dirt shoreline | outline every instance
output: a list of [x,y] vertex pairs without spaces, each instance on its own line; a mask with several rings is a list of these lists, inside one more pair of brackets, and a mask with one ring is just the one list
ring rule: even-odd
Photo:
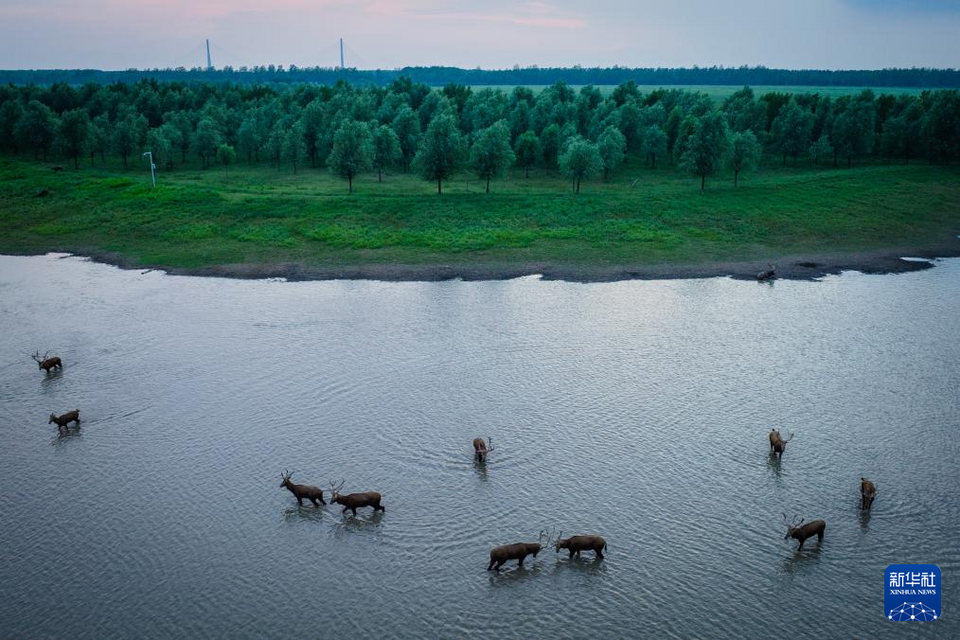
[[[291,281],[352,280],[371,280],[396,282],[460,280],[469,281],[502,280],[537,275],[543,279],[583,283],[662,279],[689,279],[723,277],[752,280],[773,261],[776,265],[778,279],[810,280],[847,271],[857,271],[870,274],[904,273],[931,268],[937,258],[960,257],[960,238],[952,243],[920,250],[907,248],[872,251],[785,255],[774,259],[739,261],[713,261],[690,264],[678,263],[615,265],[554,264],[546,262],[506,263],[491,262],[412,265],[408,264],[315,265],[300,262],[227,264],[193,268],[179,268],[139,262],[123,255],[93,251],[64,252],[72,256],[82,257],[128,270],[155,270],[174,275],[244,279],[268,279],[281,278]],[[917,258],[923,260],[906,260],[902,258]],[[38,255],[25,253],[12,255]]]

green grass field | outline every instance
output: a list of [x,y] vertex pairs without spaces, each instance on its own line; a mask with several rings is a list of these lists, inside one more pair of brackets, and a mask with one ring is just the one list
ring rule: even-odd
[[[882,87],[878,88],[866,87],[820,86],[771,86],[759,85],[752,87],[754,94],[758,97],[770,92],[801,93],[815,93],[835,99],[842,96],[856,94],[867,88],[872,89],[876,94],[909,95],[919,95],[924,89],[912,87]],[[638,88],[644,95],[661,88],[668,89],[678,89],[701,92],[705,93],[718,102],[721,102],[734,93],[742,89],[743,85],[638,85]],[[483,86],[477,85],[470,87],[474,90],[480,90],[486,88],[499,89],[509,93],[516,85],[497,85]],[[617,85],[597,85],[603,95],[610,95]],[[549,85],[526,85],[537,94]],[[579,91],[583,85],[570,85],[574,89]]]
[[762,260],[788,255],[944,246],[960,232],[960,168],[923,165],[859,165],[851,169],[820,166],[779,167],[775,159],[757,173],[745,175],[737,188],[727,174],[708,181],[706,192],[699,192],[699,181],[668,168],[649,169],[634,157],[608,180],[585,182],[581,196],[571,194],[569,184],[555,173],[537,170],[526,180],[519,171],[493,183],[490,195],[467,173],[449,183],[438,198],[434,184],[396,172],[377,183],[375,174],[355,181],[355,193],[348,196],[346,183],[321,169],[304,169],[297,175],[265,166],[202,170],[188,166],[158,174],[158,187],[151,189],[148,170],[141,166],[125,170],[115,165],[54,173],[46,163],[0,156],[0,253],[60,251],[119,255],[132,264],[186,268],[225,264],[297,262],[307,265],[444,264],[520,265],[535,262],[576,265],[691,264],[728,260]]

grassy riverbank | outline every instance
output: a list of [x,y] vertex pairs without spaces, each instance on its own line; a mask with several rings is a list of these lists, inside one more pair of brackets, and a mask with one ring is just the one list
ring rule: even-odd
[[355,194],[347,195],[346,183],[319,169],[279,170],[266,166],[203,170],[189,165],[158,174],[158,188],[150,188],[149,173],[142,167],[126,170],[114,165],[53,173],[48,164],[4,156],[0,160],[0,253],[72,252],[100,256],[128,266],[151,266],[199,272],[229,265],[240,275],[281,274],[281,268],[258,270],[258,265],[297,265],[324,275],[354,274],[349,270],[369,268],[404,278],[403,265],[429,275],[431,267],[443,267],[442,275],[478,273],[497,276],[561,267],[571,270],[604,268],[642,271],[645,265],[692,267],[714,263],[774,261],[781,257],[872,255],[885,252],[958,253],[960,226],[960,167],[876,165],[842,168],[806,166],[781,168],[775,160],[735,188],[729,175],[710,180],[701,194],[698,181],[667,167],[651,170],[634,157],[607,181],[589,181],[577,197],[558,174],[538,170],[526,180],[519,171],[492,184],[490,195],[466,173],[449,184],[438,198],[434,186],[411,175],[391,174],[378,184],[375,174],[355,181]]

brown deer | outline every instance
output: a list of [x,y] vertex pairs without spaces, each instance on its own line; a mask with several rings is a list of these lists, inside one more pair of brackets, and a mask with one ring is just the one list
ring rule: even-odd
[[43,357],[41,357],[38,350],[34,355],[30,356],[39,365],[39,369],[42,369],[48,372],[53,368],[62,369],[62,363],[61,358],[56,356],[52,357],[49,357],[49,351],[45,353]]
[[787,532],[784,539],[794,538],[800,542],[797,551],[802,550],[805,540],[815,534],[818,538],[818,542],[822,541],[826,524],[824,520],[816,520],[803,524],[805,520],[794,518],[794,522],[789,522],[784,512],[783,518],[787,528]]
[[70,422],[74,422],[77,427],[80,423],[79,416],[79,410],[76,409],[58,416],[52,413],[51,412],[48,424],[56,423],[60,429],[67,428]]
[[607,543],[603,537],[596,535],[581,535],[563,539],[561,530],[555,544],[555,549],[558,554],[561,549],[568,549],[570,559],[575,555],[579,558],[582,550],[593,550],[597,559],[601,561],[604,557],[602,552],[606,549]]
[[385,512],[385,508],[380,504],[381,498],[381,494],[377,492],[369,492],[355,493],[343,495],[339,493],[344,484],[343,480],[338,484],[330,483],[331,499],[331,504],[340,504],[344,506],[342,513],[351,510],[353,515],[357,516],[357,509],[368,506],[373,507],[375,512],[380,511]]
[[785,439],[783,439],[779,431],[780,430],[772,429],[769,434],[770,450],[779,458],[781,458],[787,444],[793,437],[792,433]]
[[310,485],[304,485],[292,483],[290,479],[293,472],[289,472],[285,470],[282,474],[281,488],[285,487],[295,496],[300,506],[303,506],[303,499],[308,499],[312,502],[314,506],[318,506],[317,501],[325,505],[326,503],[323,497],[323,490],[318,487]]
[[757,276],[757,281],[764,281],[774,279],[776,276],[776,265],[770,263],[769,269],[759,272]]
[[[482,438],[475,438],[473,441],[473,447],[475,451],[475,457],[477,462],[481,463],[485,462],[486,457],[489,452],[493,451],[492,439],[489,436],[486,443]],[[488,449],[487,441],[490,444]]]
[[541,531],[537,543],[517,543],[499,546],[490,551],[490,560],[487,570],[499,571],[502,565],[509,560],[518,560],[518,568],[522,568],[524,560],[527,555],[533,555],[534,559],[542,548],[542,543],[545,535],[545,531]]
[[861,477],[861,508],[868,511],[871,507],[876,495],[877,491],[875,483],[865,478]]

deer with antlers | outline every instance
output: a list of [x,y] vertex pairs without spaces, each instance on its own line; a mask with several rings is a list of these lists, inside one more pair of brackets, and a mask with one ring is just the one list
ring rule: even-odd
[[75,408],[75,410],[67,412],[59,416],[55,414],[51,413],[49,419],[48,424],[55,423],[57,424],[59,429],[67,428],[70,422],[74,422],[77,427],[80,423],[79,416],[79,410]]
[[499,571],[502,565],[509,560],[518,560],[518,568],[522,568],[524,560],[527,555],[531,555],[535,558],[542,548],[544,539],[546,532],[541,530],[537,543],[517,543],[499,546],[491,550],[490,555],[490,560],[487,570]]
[[795,517],[793,521],[788,521],[785,512],[782,516],[787,527],[787,531],[784,539],[794,538],[800,542],[797,551],[802,550],[805,540],[815,535],[818,537],[818,542],[822,542],[826,525],[825,521],[821,519],[812,521],[804,524],[804,519]]
[[330,482],[331,504],[339,504],[343,505],[342,514],[351,509],[353,515],[356,516],[358,508],[367,507],[373,507],[374,511],[380,511],[385,512],[385,508],[380,504],[381,498],[381,494],[377,492],[366,492],[347,494],[340,493],[345,482],[342,480],[337,484]]
[[301,484],[296,484],[291,481],[292,472],[285,471],[282,474],[281,488],[287,488],[297,499],[298,505],[303,506],[303,499],[309,499],[314,506],[319,506],[317,502],[326,505],[323,495],[323,490],[316,486]]
[[475,458],[477,462],[481,463],[485,462],[488,453],[494,450],[493,447],[492,438],[488,437],[486,443],[483,438],[478,438],[473,439],[473,446],[475,453]]
[[868,511],[871,507],[876,495],[877,491],[875,483],[865,478],[861,477],[861,508]]
[[62,369],[62,363],[61,358],[57,356],[49,357],[49,350],[41,357],[38,349],[35,354],[30,356],[34,361],[38,363],[39,368],[48,372],[52,369]]
[[570,559],[575,555],[579,558],[582,550],[592,550],[595,554],[597,560],[602,560],[604,557],[602,552],[606,549],[607,544],[604,538],[598,535],[579,535],[563,539],[561,531],[556,540],[555,545],[555,550],[558,554],[561,549],[568,549]]
[[779,458],[781,458],[787,444],[793,437],[792,432],[786,439],[782,438],[781,433],[775,429],[771,429],[769,436],[769,440],[771,452],[775,454]]

